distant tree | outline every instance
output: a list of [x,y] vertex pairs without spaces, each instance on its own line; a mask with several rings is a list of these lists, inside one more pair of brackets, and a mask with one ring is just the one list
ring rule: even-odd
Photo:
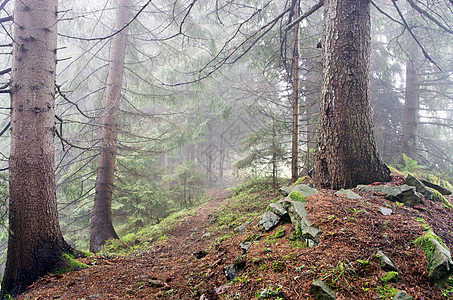
[[[113,227],[111,209],[114,184],[114,176],[117,147],[118,125],[118,118],[120,110],[121,89],[123,78],[127,39],[128,26],[120,32],[113,37],[105,97],[104,108],[102,119],[102,129],[101,151],[95,186],[95,198],[93,211],[91,220],[90,241],[90,251],[97,252],[102,245],[109,239],[117,239],[118,237]],[[119,0],[117,7],[117,12],[114,30],[115,32],[123,28],[129,20],[131,0]]]
[[63,238],[58,221],[54,165],[55,155],[54,143],[55,127],[55,79],[57,44],[57,23],[58,19],[57,0],[24,0],[15,2],[14,15],[14,38],[11,87],[11,149],[9,165],[10,179],[9,224],[10,230],[6,268],[2,284],[1,299],[5,298],[9,294],[14,296],[22,292],[40,276],[59,267],[63,262],[62,253],[71,249]]
[[367,184],[376,181],[390,181],[390,171],[382,161],[378,153],[374,136],[370,104],[370,11],[370,0],[325,0],[324,5],[324,30],[322,42],[323,76],[322,97],[318,148],[315,160],[315,167],[314,180],[317,186],[337,189],[354,187],[358,184]]

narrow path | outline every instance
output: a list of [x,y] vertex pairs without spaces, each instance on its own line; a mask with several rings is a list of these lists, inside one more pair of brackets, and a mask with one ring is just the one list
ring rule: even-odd
[[201,262],[192,254],[198,250],[206,249],[212,241],[207,231],[212,217],[220,206],[234,192],[224,190],[229,186],[222,186],[209,189],[206,192],[207,196],[213,200],[199,206],[199,209],[184,217],[177,226],[166,233],[167,240],[151,246],[150,250],[143,250],[127,256],[99,256],[92,259],[84,259],[87,263],[91,264],[90,268],[61,275],[44,276],[31,287],[29,292],[21,295],[16,299],[172,299],[194,299],[190,289],[190,284],[194,276],[198,276],[200,282],[200,274],[193,274]]

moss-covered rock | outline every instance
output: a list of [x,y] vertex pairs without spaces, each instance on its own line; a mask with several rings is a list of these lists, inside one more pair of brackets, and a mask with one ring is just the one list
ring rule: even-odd
[[288,197],[293,201],[297,201],[306,202],[306,195],[305,195],[298,191],[292,191],[289,195]]
[[430,230],[428,230],[425,235],[416,239],[414,243],[418,245],[422,248],[425,253],[426,258],[428,263],[428,276],[431,281],[439,285],[443,284],[447,281],[449,276],[453,271],[453,263],[450,252],[448,248],[442,240]]
[[90,267],[89,266],[76,260],[73,254],[71,253],[63,253],[62,256],[62,263],[54,273],[57,274],[62,274],[83,269]]

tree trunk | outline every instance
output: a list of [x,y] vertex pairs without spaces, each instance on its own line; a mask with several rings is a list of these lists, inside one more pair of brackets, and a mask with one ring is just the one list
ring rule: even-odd
[[6,267],[2,285],[1,299],[5,298],[8,293],[14,296],[22,292],[40,276],[61,266],[63,252],[70,250],[70,246],[64,241],[58,222],[54,161],[55,157],[54,141],[55,129],[55,112],[54,108],[57,37],[57,0],[24,0],[15,2],[14,15],[14,38],[11,87],[11,150],[9,164],[10,194],[9,205],[9,221],[10,231]]
[[419,84],[418,71],[411,60],[408,60],[406,64],[406,78],[404,111],[402,127],[401,149],[401,153],[405,153],[409,157],[416,160],[417,150],[417,127],[418,117],[419,95],[420,88]]
[[315,159],[315,167],[314,180],[317,186],[335,189],[350,188],[360,184],[367,184],[377,181],[387,181],[391,179],[389,169],[381,160],[377,150],[372,122],[370,103],[370,15],[369,0],[326,0],[324,4],[324,28],[322,48],[323,74],[322,99],[320,117],[320,129],[317,153]]
[[[97,252],[102,245],[108,240],[118,238],[112,224],[112,216],[111,212],[114,177],[115,162],[117,149],[118,119],[120,103],[127,39],[127,27],[113,37],[106,89],[104,109],[102,120],[102,133],[101,150],[95,188],[95,198],[93,211],[91,220],[90,241],[90,251]],[[131,0],[118,0],[116,18],[114,30],[116,31],[122,28],[129,20],[130,4]]]
[[[293,58],[292,79],[293,83],[292,100],[293,123],[292,138],[291,167],[291,180],[293,183],[296,182],[299,176],[299,166],[298,162],[299,150],[299,94],[300,78],[299,55],[300,51],[299,30],[299,24],[294,27],[294,39]],[[300,0],[297,0],[294,9],[294,19],[298,18],[300,10]]]
[[[408,41],[407,45],[409,49],[406,65],[405,99],[404,106],[404,110],[402,126],[401,149],[400,148],[401,154],[404,153],[412,159],[417,160],[417,142],[418,120],[418,114],[420,95],[420,74],[419,76],[420,58],[421,54],[415,41],[414,41],[413,37],[407,34]],[[407,15],[408,19],[414,16],[414,11],[409,8]],[[400,162],[405,163],[400,155]]]

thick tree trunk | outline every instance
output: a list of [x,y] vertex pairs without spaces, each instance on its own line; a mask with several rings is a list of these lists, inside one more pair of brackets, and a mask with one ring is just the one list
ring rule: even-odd
[[325,0],[324,5],[324,30],[322,47],[323,55],[323,80],[318,149],[315,160],[315,167],[314,180],[317,186],[337,189],[354,187],[358,184],[367,184],[377,181],[387,181],[391,179],[389,170],[381,160],[377,150],[373,129],[370,104],[370,68],[369,64],[370,48],[370,15],[369,0]]
[[[113,37],[106,89],[104,109],[102,123],[102,133],[101,150],[95,188],[95,198],[93,211],[91,220],[90,241],[90,251],[97,252],[102,245],[108,240],[118,238],[112,224],[112,216],[111,212],[114,178],[114,174],[117,146],[118,124],[118,118],[120,107],[121,89],[123,78],[124,67],[127,39],[127,27]],[[117,12],[114,30],[116,31],[122,28],[129,20],[131,0],[119,0],[117,6]]]
[[[293,183],[296,182],[299,176],[299,119],[299,100],[300,72],[299,59],[300,51],[299,28],[299,24],[294,27],[294,43],[293,54],[292,79],[293,83],[292,100],[293,125],[292,134],[292,141],[291,164],[291,180]],[[299,17],[300,7],[300,0],[297,0],[294,9],[294,19],[297,19]]]
[[58,267],[63,261],[62,252],[71,250],[64,240],[58,222],[54,162],[55,151],[54,147],[55,121],[54,107],[57,36],[57,0],[23,0],[15,2],[14,17],[14,38],[11,89],[11,149],[9,165],[10,183],[9,218],[10,231],[6,267],[2,285],[2,300],[8,293],[14,296],[22,292],[40,276]]

